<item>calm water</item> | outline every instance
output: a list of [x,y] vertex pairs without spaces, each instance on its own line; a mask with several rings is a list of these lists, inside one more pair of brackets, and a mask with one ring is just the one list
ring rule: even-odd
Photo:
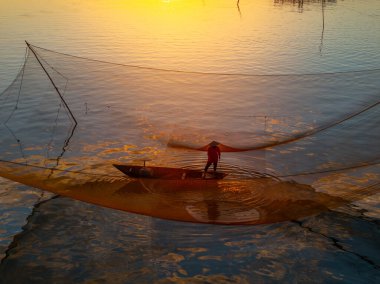
[[[183,281],[205,283],[317,282],[374,283],[380,281],[379,263],[379,196],[374,195],[353,204],[343,206],[338,209],[300,220],[250,227],[216,226],[169,221],[103,208],[62,197],[51,199],[52,194],[1,179],[0,188],[1,217],[0,226],[0,247],[3,254],[23,225],[23,233],[17,236],[0,267],[1,283],[79,282],[94,281],[116,283],[144,282],[170,283]],[[69,1],[2,1],[0,14],[0,90],[5,89],[15,77],[24,58],[25,39],[36,45],[75,55],[113,62],[166,69],[239,74],[296,74],[363,70],[380,68],[380,5],[378,1],[351,1],[299,3],[263,1],[241,1],[238,7],[234,1]],[[199,159],[184,161],[190,164],[199,164]],[[256,87],[264,91],[265,85]]]

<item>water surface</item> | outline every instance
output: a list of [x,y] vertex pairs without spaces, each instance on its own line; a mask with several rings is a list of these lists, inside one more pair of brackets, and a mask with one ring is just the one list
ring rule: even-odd
[[[140,280],[144,282],[178,282],[182,280],[205,282],[327,282],[374,283],[379,281],[378,236],[379,199],[373,193],[353,205],[347,202],[331,211],[305,218],[297,216],[296,220],[252,227],[221,226],[175,222],[102,208],[66,198],[56,198],[32,207],[46,196],[36,189],[18,185],[2,179],[2,215],[0,226],[0,238],[3,252],[10,242],[11,236],[20,231],[26,216],[30,214],[22,234],[16,237],[1,265],[1,281],[21,283],[32,282],[98,281],[122,283]],[[379,48],[380,44],[380,6],[378,1],[336,1],[295,3],[283,1],[243,1],[237,6],[235,1],[70,1],[20,1],[16,2],[4,0],[0,13],[0,89],[5,89],[15,77],[24,59],[25,39],[35,45],[79,56],[118,63],[157,68],[202,72],[258,75],[328,73],[376,69],[380,66]],[[356,84],[358,77],[351,81],[346,76],[345,88],[353,93],[342,92],[347,100],[344,108],[334,110],[335,100],[318,103],[318,91],[312,87],[315,108],[320,109],[314,117],[319,124],[329,117],[319,115],[330,102],[330,108],[326,115],[346,114],[367,101],[369,92],[359,97],[349,97],[364,86],[376,89],[376,85]],[[147,119],[139,121],[145,130],[157,131],[152,122],[167,123],[187,109],[168,112],[164,106],[157,103],[140,110]],[[94,135],[84,139],[89,154],[99,150],[100,155],[85,161],[95,165],[102,160],[120,156],[125,146],[100,143],[92,145]],[[343,188],[335,188],[332,180],[345,181],[345,176],[334,175],[313,185],[326,193],[341,196],[351,185],[348,181]],[[202,166],[203,154],[182,154],[164,162],[180,166]],[[250,163],[238,156],[230,156],[224,163],[237,166],[231,167],[236,179],[246,178]],[[295,76],[288,80],[282,80],[283,90],[289,90],[302,85],[303,78]],[[292,118],[281,118],[282,123],[271,130],[291,133],[294,129],[282,125],[294,125]],[[265,113],[252,121],[251,129],[267,130]],[[285,104],[278,100],[278,108],[291,114],[298,110],[296,102]],[[257,93],[265,93],[269,84],[258,80]],[[308,159],[300,159],[295,169],[307,170]],[[211,116],[210,122],[217,127],[219,119],[228,122],[228,117]],[[369,172],[363,170],[356,173],[360,182],[367,179]],[[329,76],[321,75],[315,82],[328,81],[330,87],[334,83]],[[229,111],[236,123],[236,117],[242,114],[240,109]],[[232,132],[239,133],[246,129],[232,124]],[[80,160],[79,153],[85,153],[74,148],[71,156]],[[277,170],[294,173],[294,168],[284,169],[279,162]],[[372,145],[373,139],[362,139],[362,145]],[[190,129],[198,128],[201,122],[195,119]],[[159,120],[150,111],[164,113]],[[238,92],[231,98],[232,102],[239,101]],[[81,89],[91,92],[91,83]],[[305,129],[311,123],[307,122],[298,126]],[[158,87],[150,80],[146,87]],[[347,149],[333,153],[343,156]],[[346,157],[348,166],[354,161]],[[120,102],[117,96],[111,103]],[[111,121],[113,117],[100,116]],[[309,100],[300,100],[301,105]],[[269,206],[271,213],[276,210]]]

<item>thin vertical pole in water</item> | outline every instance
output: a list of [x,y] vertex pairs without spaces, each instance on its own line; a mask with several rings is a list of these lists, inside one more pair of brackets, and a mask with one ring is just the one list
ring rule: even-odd
[[237,3],[236,3],[240,18],[242,18],[242,16],[239,3],[240,3],[240,0],[237,0]]
[[322,17],[322,28],[320,44],[319,48],[320,54],[321,56],[322,54],[323,42],[325,26],[325,8],[324,10],[325,6],[325,0],[323,0],[321,1]]
[[49,74],[41,62],[36,53],[29,43],[26,41],[25,41],[28,47],[33,53],[39,63],[48,77],[54,87],[60,98],[63,103],[68,111],[69,111],[70,115],[72,118],[75,124],[75,126],[78,124],[77,121],[74,116],[69,107],[64,99],[62,95],[57,87]]

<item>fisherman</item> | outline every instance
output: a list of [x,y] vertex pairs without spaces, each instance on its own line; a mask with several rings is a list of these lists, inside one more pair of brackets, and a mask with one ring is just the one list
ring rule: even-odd
[[221,152],[219,146],[218,148],[219,143],[214,141],[210,143],[207,151],[208,157],[207,163],[205,167],[204,172],[206,173],[211,164],[213,164],[214,172],[216,172],[217,164],[221,157]]

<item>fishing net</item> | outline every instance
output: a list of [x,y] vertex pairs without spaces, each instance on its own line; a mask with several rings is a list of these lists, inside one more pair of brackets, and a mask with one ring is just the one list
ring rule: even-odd
[[[378,146],[380,135],[380,69],[337,73],[277,75],[218,74],[157,69],[98,61],[56,52],[28,44],[25,62],[15,80],[0,96],[0,144],[1,150],[0,175],[36,187],[104,206],[170,219],[229,224],[253,224],[280,221],[306,216],[378,193],[379,188],[380,150]],[[130,179],[114,168],[112,164],[142,164],[141,160],[149,160],[148,165],[202,170],[205,164],[207,144],[217,140],[223,153],[219,170],[229,174],[224,180],[190,180]]]

